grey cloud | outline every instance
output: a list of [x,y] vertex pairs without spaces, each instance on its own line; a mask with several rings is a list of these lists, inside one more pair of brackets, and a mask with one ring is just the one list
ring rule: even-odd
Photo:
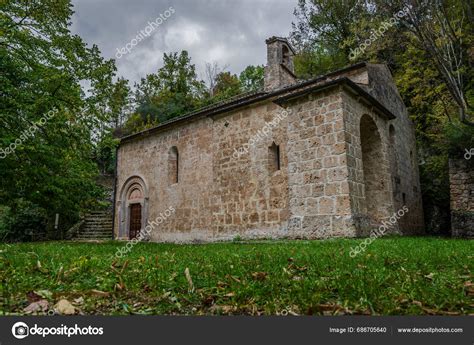
[[144,29],[148,22],[155,19],[171,6],[175,9],[175,13],[147,38],[136,45],[130,53],[117,60],[118,74],[130,80],[132,84],[148,73],[155,72],[162,64],[162,56],[164,52],[188,50],[200,76],[204,77],[204,63],[216,61],[222,66],[227,65],[230,72],[239,73],[248,65],[264,64],[266,58],[265,39],[273,35],[286,36],[290,33],[293,12],[298,0],[260,0],[256,1],[246,0],[237,1],[209,0],[190,1],[142,0],[138,1],[120,0],[73,0],[75,14],[72,19],[72,32],[78,34],[89,44],[97,44],[106,58],[115,58],[116,49],[122,47]]

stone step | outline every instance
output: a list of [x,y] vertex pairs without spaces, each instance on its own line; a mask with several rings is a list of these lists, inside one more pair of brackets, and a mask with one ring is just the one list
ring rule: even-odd
[[105,233],[112,232],[112,228],[84,228],[78,233]]
[[81,236],[75,238],[79,239],[112,239],[112,238],[111,234],[110,236]]
[[85,221],[88,222],[94,222],[98,223],[96,222],[103,223],[112,223],[112,219],[106,218],[86,218]]
[[96,240],[108,240],[112,239],[113,220],[112,218],[113,216],[111,210],[96,210],[88,212],[85,216],[84,222],[79,232],[75,235],[74,240],[85,240],[89,241]]
[[91,237],[111,237],[112,235],[112,233],[97,234],[89,233],[84,233],[82,234],[78,234],[77,238],[86,237],[90,238]]
[[103,219],[91,220],[85,219],[85,222],[88,223],[112,223],[112,221],[110,220]]
[[112,227],[108,228],[102,228],[104,227],[98,228],[90,228],[84,227],[86,228],[80,229],[82,230],[78,232],[80,233],[91,232],[112,232]]
[[85,224],[83,228],[91,227],[94,228],[112,228],[112,224]]
[[111,238],[112,236],[111,232],[110,234],[103,234],[99,235],[93,234],[82,234],[77,236],[77,238]]
[[110,228],[112,227],[112,223],[87,223],[83,226],[86,227],[99,227]]
[[97,235],[104,234],[111,234],[112,232],[112,230],[108,231],[84,231],[80,233],[78,233],[79,236],[83,234],[99,234]]
[[112,221],[106,220],[85,220],[85,223],[94,224],[96,223],[101,224],[112,224]]
[[79,237],[77,237],[73,240],[76,241],[109,241],[113,238],[111,237],[97,238],[87,237],[83,238]]

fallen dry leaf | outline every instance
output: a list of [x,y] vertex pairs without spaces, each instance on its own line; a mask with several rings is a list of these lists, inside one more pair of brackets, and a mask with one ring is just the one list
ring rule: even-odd
[[35,302],[36,302],[42,299],[42,297],[33,291],[31,291],[26,294],[27,298],[27,299],[30,303]]
[[233,280],[238,283],[241,283],[241,281],[238,277],[230,275],[226,275],[227,278],[231,278]]
[[189,268],[186,267],[185,271],[184,271],[186,279],[187,279],[189,287],[188,291],[191,293],[194,292],[194,287],[192,279],[190,273]]
[[63,266],[62,265],[58,271],[56,281],[58,282],[60,281],[64,270]]
[[215,313],[219,312],[224,314],[228,314],[234,310],[235,309],[233,306],[227,305],[214,305],[209,308],[209,310],[214,313]]
[[206,306],[212,306],[210,305],[214,304],[215,300],[214,296],[210,295],[208,296],[202,300],[202,304]]
[[332,304],[324,303],[322,304],[318,304],[313,307],[310,307],[310,310],[308,310],[308,314],[312,315],[314,310],[318,311],[324,315],[342,315],[347,314],[351,315],[355,312],[350,310],[349,309],[337,304]]
[[335,305],[329,304],[319,304],[315,307],[320,311],[333,311],[335,309]]
[[108,297],[110,293],[102,291],[99,290],[93,289],[89,292],[94,295]]
[[256,280],[261,281],[265,280],[267,277],[268,273],[264,272],[254,272],[253,274],[252,272],[252,277]]
[[53,296],[52,292],[51,292],[48,290],[37,290],[33,292],[45,299],[51,299]]
[[428,273],[430,274],[423,276],[426,278],[430,280],[433,280],[434,274],[435,273]]
[[40,261],[38,260],[37,259],[37,263],[36,267],[40,272],[44,273],[48,273],[48,270],[42,267],[42,265]]
[[84,302],[84,300],[82,296],[81,297],[75,298],[74,301],[75,304],[82,305]]
[[65,299],[61,299],[54,307],[55,311],[60,314],[63,315],[71,315],[75,314],[76,309],[75,308],[69,301]]
[[130,260],[126,260],[123,265],[121,272],[122,274],[124,270],[128,267],[129,261]]
[[217,287],[220,288],[224,288],[228,286],[229,286],[229,284],[221,281],[218,281],[217,283]]
[[117,290],[121,291],[125,289],[125,287],[123,283],[116,283],[115,286],[115,290]]
[[30,304],[25,308],[24,307],[23,311],[28,314],[47,311],[49,307],[49,304],[47,300],[42,299],[42,300],[37,301]]

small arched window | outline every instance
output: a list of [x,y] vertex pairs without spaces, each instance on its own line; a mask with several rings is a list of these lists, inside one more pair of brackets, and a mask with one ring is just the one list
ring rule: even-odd
[[170,184],[174,184],[178,183],[179,173],[179,155],[178,150],[176,146],[174,146],[169,150],[168,163],[168,172],[169,182]]
[[390,143],[392,147],[395,147],[395,142],[396,144],[395,139],[396,141],[395,134],[395,129],[393,125],[390,125],[389,130],[389,135]]
[[276,171],[280,170],[280,147],[273,142],[271,146],[270,146],[268,150],[269,166],[269,172],[272,173],[276,172]]

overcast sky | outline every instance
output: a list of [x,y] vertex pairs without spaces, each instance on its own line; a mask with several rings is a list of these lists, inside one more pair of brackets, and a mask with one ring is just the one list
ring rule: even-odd
[[118,49],[122,48],[146,28],[148,21],[153,21],[171,7],[176,11],[145,39],[140,42],[128,53],[116,61],[119,76],[123,76],[131,81],[131,85],[145,75],[156,71],[162,64],[162,57],[164,52],[187,50],[196,66],[199,78],[204,79],[204,63],[217,61],[220,66],[228,65],[228,70],[234,73],[239,73],[248,65],[265,64],[266,54],[265,39],[271,36],[288,36],[294,18],[293,13],[297,0],[169,0],[73,0],[75,14],[72,19],[72,32],[80,35],[89,45],[97,44],[106,59],[115,58]]

